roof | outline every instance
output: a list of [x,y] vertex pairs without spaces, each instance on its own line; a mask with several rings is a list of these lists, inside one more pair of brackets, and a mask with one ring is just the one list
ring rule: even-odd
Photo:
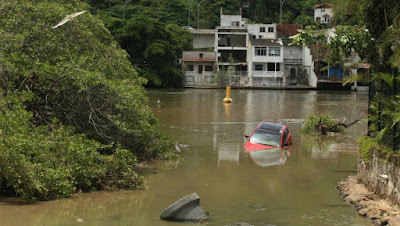
[[293,35],[297,34],[299,29],[303,29],[303,26],[299,24],[277,24],[276,27],[277,27],[277,31],[278,35]]
[[320,3],[322,4],[318,4],[314,5],[314,9],[321,8],[332,8],[332,4],[328,3]]
[[282,46],[283,44],[280,39],[279,41],[274,39],[250,39],[250,41],[251,45],[256,46]]
[[191,32],[193,34],[210,34],[214,35],[215,34],[215,30],[213,29],[192,29],[188,31]]
[[265,122],[262,123],[259,127],[259,129],[262,129],[276,132],[280,132],[282,128],[285,125],[278,123],[265,121]]
[[216,62],[216,59],[212,59],[196,58],[183,58],[182,61],[187,62]]
[[323,17],[330,17],[332,15],[328,14],[324,14]]
[[371,66],[371,64],[361,64],[357,67],[360,69],[369,69]]

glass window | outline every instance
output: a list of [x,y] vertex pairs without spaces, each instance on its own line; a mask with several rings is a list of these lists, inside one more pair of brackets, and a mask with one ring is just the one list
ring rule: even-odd
[[188,71],[194,71],[194,65],[188,65]]
[[275,71],[275,63],[267,63],[267,71]]
[[269,47],[269,50],[268,55],[271,56],[280,56],[280,47]]
[[273,33],[274,31],[274,27],[268,27],[268,31],[269,33]]
[[255,64],[255,71],[263,71],[263,65],[261,64]]
[[205,65],[205,71],[213,71],[213,65]]
[[250,140],[250,142],[260,144],[277,147],[280,147],[281,141],[281,134],[276,132],[271,131],[262,129],[257,129],[252,136]]
[[200,59],[203,58],[203,53],[200,53],[199,56]]
[[276,63],[276,71],[281,71],[280,66],[282,65],[280,63]]
[[267,47],[255,47],[255,55],[258,56],[266,56],[267,54],[266,55],[267,51]]
[[260,27],[260,32],[265,32],[266,28],[265,30],[265,27]]

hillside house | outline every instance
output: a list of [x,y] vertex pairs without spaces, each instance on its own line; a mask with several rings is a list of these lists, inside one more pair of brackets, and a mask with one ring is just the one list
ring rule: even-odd
[[328,24],[332,21],[333,13],[332,4],[328,3],[321,3],[323,4],[318,4],[314,6],[314,21],[315,23]]

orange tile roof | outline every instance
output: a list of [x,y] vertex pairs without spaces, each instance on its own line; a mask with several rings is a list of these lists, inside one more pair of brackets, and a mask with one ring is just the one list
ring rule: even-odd
[[332,4],[328,3],[320,3],[322,4],[318,4],[314,5],[314,9],[321,8],[332,8]]
[[277,24],[277,31],[278,35],[293,35],[297,34],[299,29],[303,29],[303,26],[299,24]]

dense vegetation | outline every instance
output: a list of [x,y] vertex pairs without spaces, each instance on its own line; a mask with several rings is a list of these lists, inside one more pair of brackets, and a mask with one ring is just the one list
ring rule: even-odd
[[146,81],[140,77],[128,59],[128,54],[118,46],[113,37],[100,20],[88,12],[55,29],[50,28],[70,13],[87,10],[89,6],[76,0],[50,0],[44,1],[10,0],[0,3],[0,167],[0,194],[16,195],[27,201],[68,196],[79,191],[90,191],[96,189],[133,188],[143,186],[143,180],[134,173],[133,166],[137,159],[162,158],[171,157],[171,145],[164,134],[157,131],[158,123],[147,104],[147,99],[143,85]]

